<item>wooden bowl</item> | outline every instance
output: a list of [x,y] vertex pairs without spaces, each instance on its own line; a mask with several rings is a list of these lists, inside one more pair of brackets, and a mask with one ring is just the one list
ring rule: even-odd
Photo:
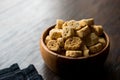
[[99,52],[89,56],[90,57],[81,57],[75,58],[67,57],[63,55],[61,55],[57,53],[51,51],[46,47],[45,42],[45,38],[49,33],[49,31],[56,25],[54,25],[50,27],[44,31],[40,39],[40,48],[41,54],[45,63],[48,67],[48,68],[54,72],[63,76],[69,75],[68,76],[75,74],[73,75],[78,75],[78,76],[82,74],[83,75],[88,75],[93,74],[91,75],[97,74],[97,70],[98,72],[101,68],[102,69],[103,66],[109,52],[110,44],[109,38],[107,34],[104,31],[103,38],[104,36],[107,42],[106,46]]

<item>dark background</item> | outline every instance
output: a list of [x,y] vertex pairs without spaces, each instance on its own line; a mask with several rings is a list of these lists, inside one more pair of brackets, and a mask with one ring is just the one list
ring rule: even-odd
[[43,76],[44,80],[63,80],[62,78],[52,72],[46,67],[42,58],[41,57],[39,49],[39,40],[43,31],[48,27],[56,23],[56,19],[70,20],[72,19],[79,20],[85,18],[91,18],[91,17],[95,19],[95,24],[98,24],[103,25],[104,30],[106,31],[110,38],[110,52],[105,63],[107,74],[107,79],[110,80],[120,80],[119,76],[120,74],[120,0],[0,0],[0,69],[7,67],[14,63],[18,63],[22,69],[23,68],[24,68],[30,64],[34,64],[40,74]]

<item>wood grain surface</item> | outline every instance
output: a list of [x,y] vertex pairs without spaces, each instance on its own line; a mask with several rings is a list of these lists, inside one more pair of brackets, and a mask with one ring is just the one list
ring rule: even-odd
[[44,80],[64,80],[64,79],[50,71],[46,66],[40,54],[39,47],[39,42],[42,32],[48,27],[56,23],[56,19],[61,19],[68,20],[73,19],[78,20],[84,18],[89,18],[93,17],[95,19],[95,23],[98,24],[103,25],[104,30],[107,32],[110,38],[110,44],[111,44],[110,48],[110,52],[106,61],[106,68],[108,72],[108,80],[116,80],[120,80],[120,78],[118,79],[118,73],[115,71],[118,64],[120,64],[120,14],[120,0],[0,0],[0,69],[6,68],[7,67],[14,63],[18,63],[22,69],[26,67],[30,64],[34,64],[40,74],[43,76]]

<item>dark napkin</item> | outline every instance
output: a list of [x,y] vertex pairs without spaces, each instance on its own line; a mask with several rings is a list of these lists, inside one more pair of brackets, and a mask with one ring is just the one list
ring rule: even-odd
[[7,68],[0,70],[0,80],[43,80],[42,76],[39,74],[38,73],[35,67],[33,66],[35,65],[30,64],[27,68],[20,70],[20,69],[17,63],[16,63],[12,65],[8,68]]

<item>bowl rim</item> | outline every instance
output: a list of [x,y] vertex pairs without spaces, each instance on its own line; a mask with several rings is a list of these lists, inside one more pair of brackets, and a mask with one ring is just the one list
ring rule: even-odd
[[44,30],[43,32],[40,39],[40,43],[45,50],[51,54],[57,57],[59,57],[67,59],[74,59],[72,60],[79,59],[85,59],[94,57],[98,55],[104,51],[105,51],[106,48],[107,50],[107,46],[108,48],[110,43],[109,38],[106,32],[104,30],[103,32],[106,39],[106,43],[107,42],[105,47],[100,51],[94,54],[87,56],[80,57],[72,58],[74,57],[69,57],[59,54],[57,54],[57,53],[50,50],[49,50],[45,44],[44,40],[46,36],[44,35],[48,33],[48,31],[49,31],[56,25],[53,25],[51,26],[46,29],[45,28],[45,32]]

